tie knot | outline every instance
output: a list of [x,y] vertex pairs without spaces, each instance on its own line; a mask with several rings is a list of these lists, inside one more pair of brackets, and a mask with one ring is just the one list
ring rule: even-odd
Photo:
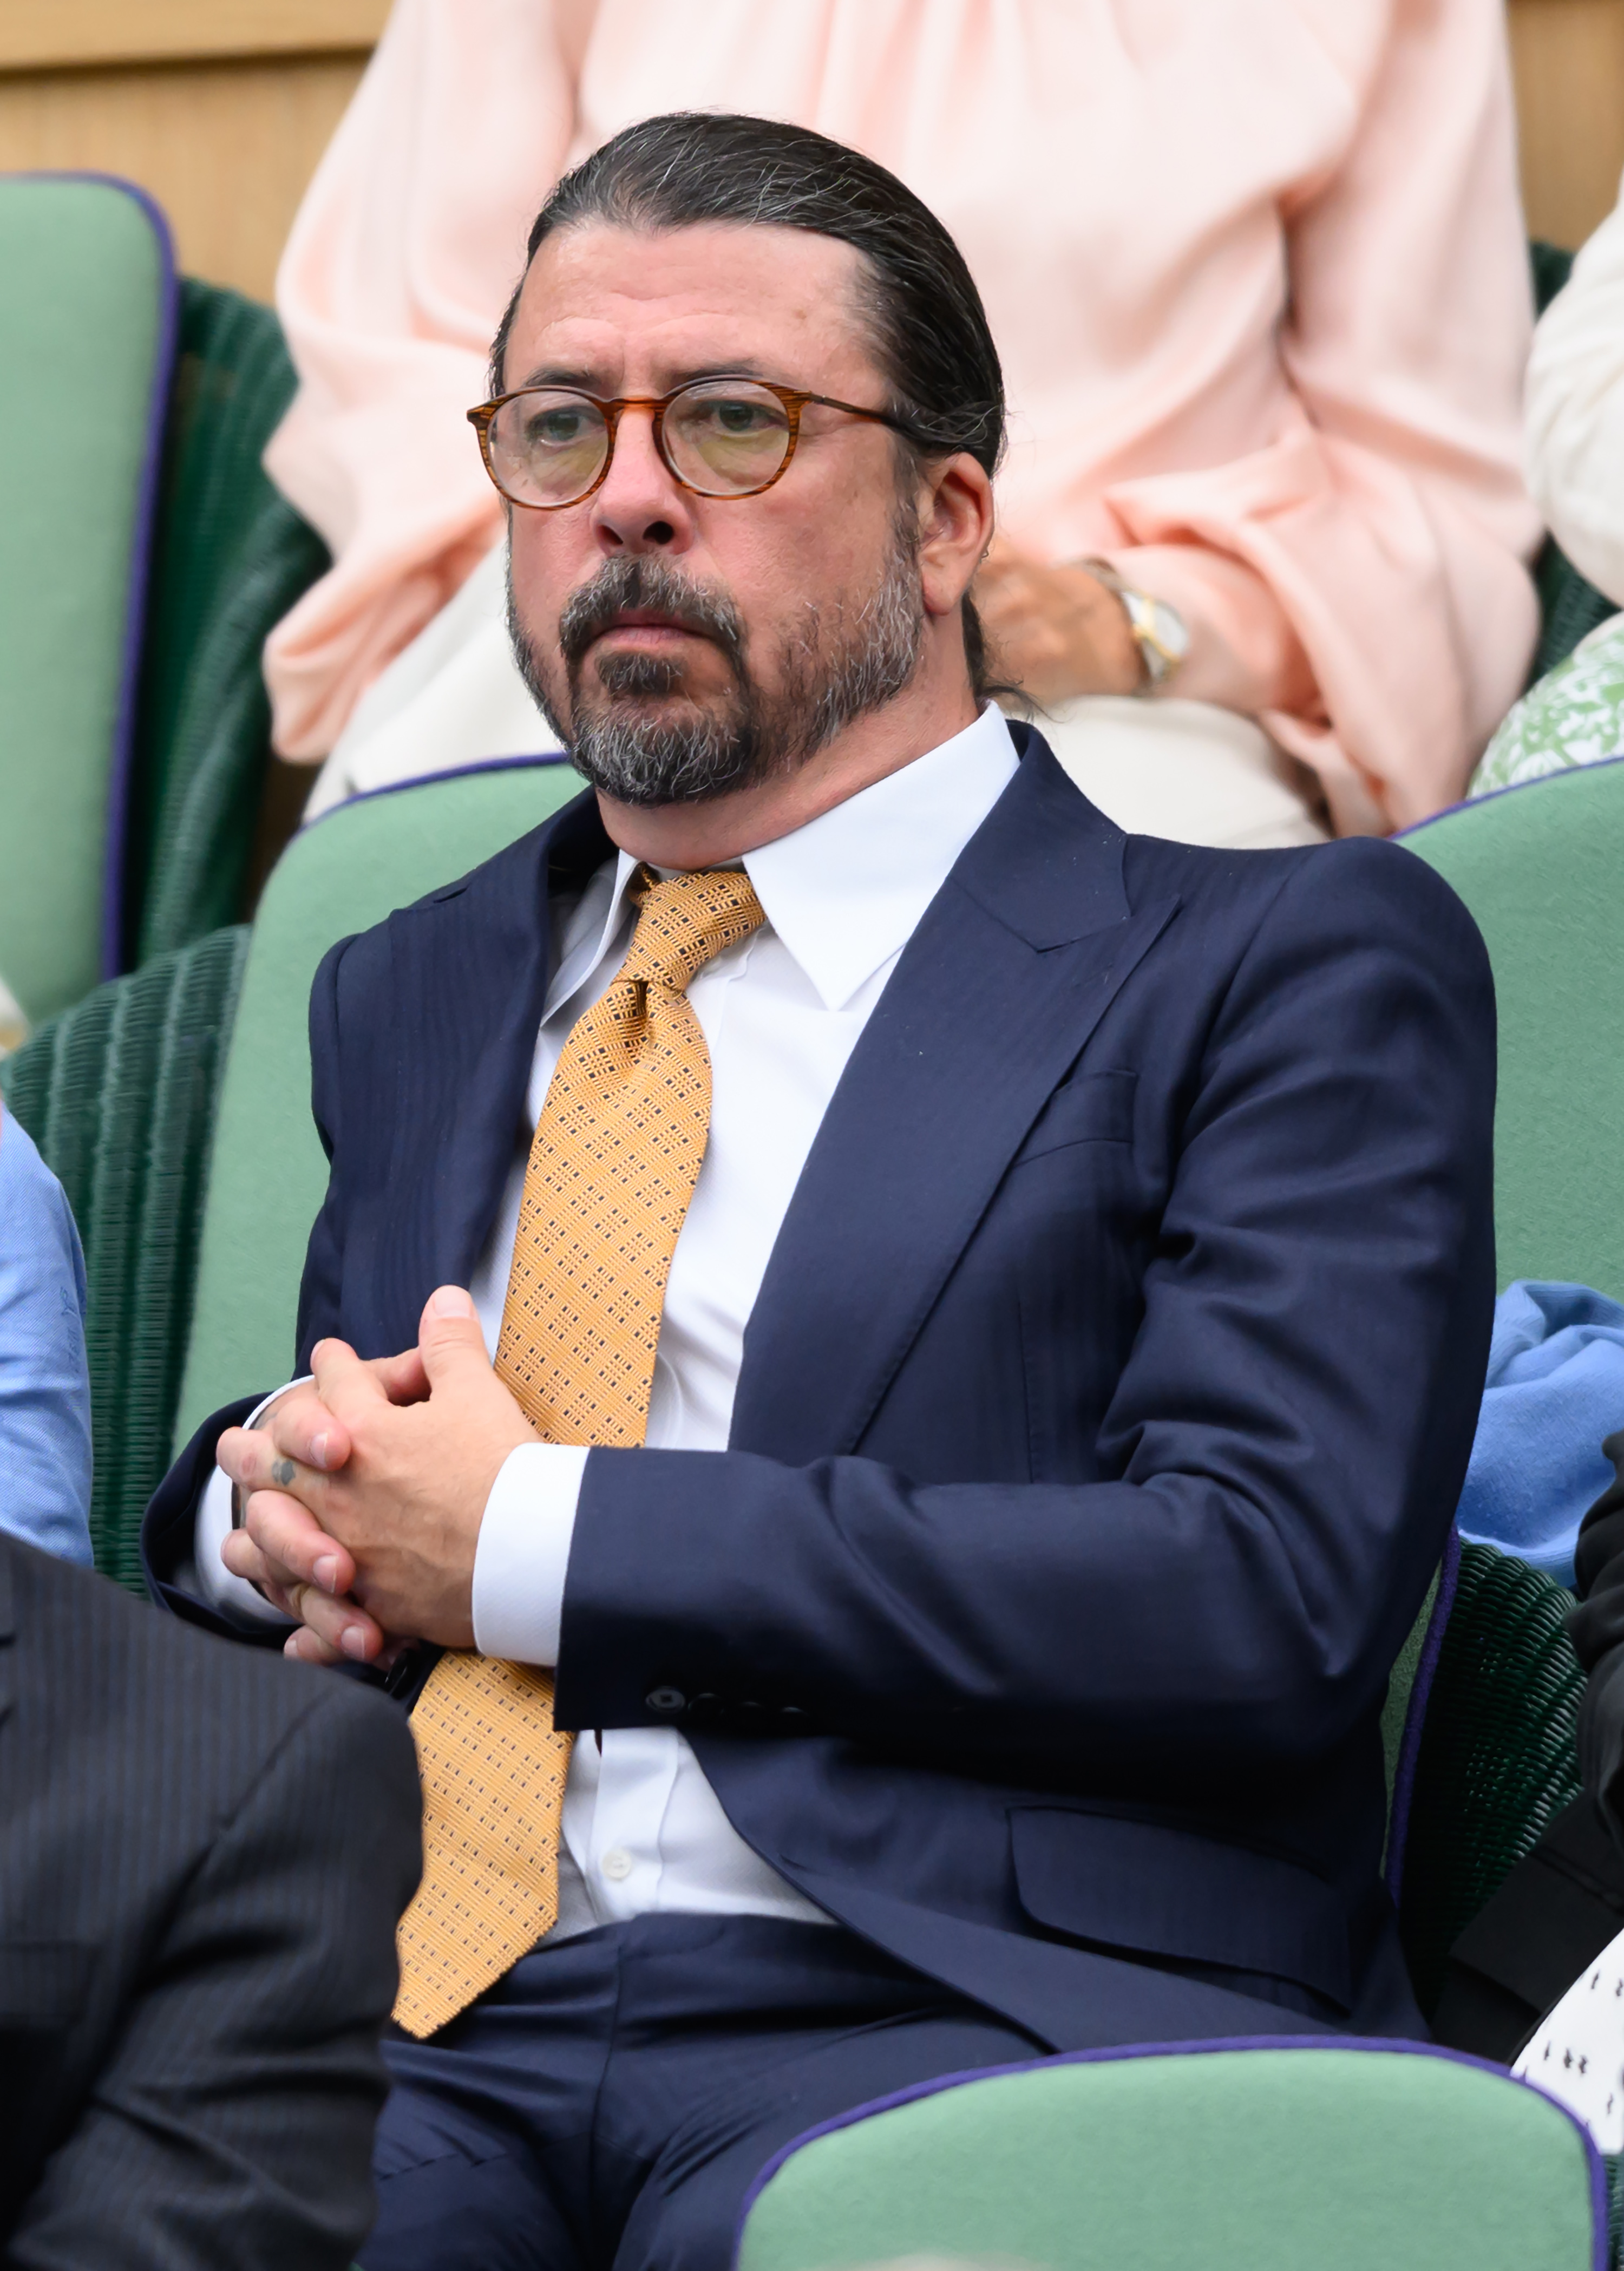
[[682,993],[701,968],[719,953],[749,936],[763,922],[765,916],[748,876],[742,870],[697,871],[659,882],[644,867],[629,888],[640,909],[622,978],[660,984]]

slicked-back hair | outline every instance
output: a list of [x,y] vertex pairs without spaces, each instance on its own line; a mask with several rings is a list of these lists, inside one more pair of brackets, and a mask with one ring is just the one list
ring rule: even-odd
[[[927,205],[887,169],[845,145],[808,129],[744,115],[679,112],[646,119],[624,129],[560,180],[537,217],[529,235],[525,269],[548,236],[592,221],[646,231],[719,222],[799,228],[848,244],[864,257],[860,308],[872,354],[889,390],[886,410],[906,427],[905,473],[922,460],[966,451],[991,475],[1005,448],[1005,402],[1001,365],[978,289],[951,235]],[[969,597],[963,603],[966,656],[978,696],[988,692],[984,637]],[[491,394],[503,391],[506,350],[523,284],[522,278],[500,324],[492,349]]]

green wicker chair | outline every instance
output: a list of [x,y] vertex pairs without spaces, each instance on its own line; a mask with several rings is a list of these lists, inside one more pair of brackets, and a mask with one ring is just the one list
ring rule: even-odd
[[1499,1012],[1501,1076],[1495,1128],[1495,1214],[1500,1284],[1522,1277],[1576,1280],[1624,1299],[1624,1153],[1616,1134],[1624,1112],[1624,928],[1618,918],[1619,877],[1624,871],[1624,762],[1584,766],[1455,808],[1398,839],[1440,872],[1466,903],[1484,935],[1493,964]]
[[98,1567],[138,1592],[143,1590],[137,1541],[141,1510],[168,1465],[225,1045],[234,1017],[249,934],[229,928],[94,990],[84,1001],[48,1024],[0,1067],[0,1092],[65,1187],[86,1248],[94,1471],[91,1525]]
[[83,175],[0,175],[0,972],[31,1021],[52,1015],[79,998],[117,963],[116,880],[122,867],[134,684],[147,583],[151,511],[173,343],[174,281],[168,235],[157,209],[129,184]]
[[185,945],[239,916],[270,749],[270,714],[260,665],[267,634],[330,562],[326,546],[272,487],[259,461],[297,383],[274,311],[229,291],[186,279],[182,286],[177,362],[171,398],[140,695],[123,919],[124,960],[132,965]]
[[[1450,810],[1399,839],[1441,874],[1463,898],[1484,933],[1494,970],[1500,1022],[1501,1078],[1495,1124],[1497,1252],[1501,1285],[1518,1277],[1577,1279],[1624,1297],[1624,1178],[1615,1132],[1624,1112],[1624,933],[1616,916],[1618,878],[1624,863],[1624,763],[1581,768]],[[1423,2010],[1434,2007],[1449,1947],[1578,1787],[1573,1731],[1583,1680],[1561,1619],[1568,1597],[1523,1563],[1480,1547],[1466,1548],[1414,1761],[1406,1835],[1398,1880],[1401,1931]]]
[[219,1142],[204,1227],[195,1313],[176,1426],[178,1445],[211,1411],[239,1395],[286,1380],[292,1362],[298,1289],[309,1232],[326,1185],[327,1166],[309,1110],[308,999],[316,967],[330,944],[457,877],[538,824],[581,789],[578,778],[562,758],[503,762],[396,788],[338,807],[294,838],[266,886],[257,917],[221,1104]]
[[1207,2048],[1194,2054],[1093,2053],[950,2078],[850,2112],[793,2141],[764,2172],[745,2209],[736,2271],[856,2271],[856,2267],[1023,2265],[1033,2271],[1155,2271],[1191,2261],[1213,2271],[1595,2271],[1605,2235],[1605,2199],[1598,2159],[1579,2124],[1532,2087],[1449,2053],[1302,2040]]
[[[8,596],[0,623],[0,970],[33,1021],[60,1012],[104,976],[189,943],[240,914],[271,745],[260,655],[268,632],[330,562],[324,545],[269,483],[259,459],[296,383],[275,314],[227,290],[175,277],[162,214],[131,184],[93,176],[0,176],[0,261],[8,317],[0,369],[0,578]],[[93,305],[98,344],[93,369],[76,350]],[[71,449],[49,449],[49,436],[71,436]]]
[[481,769],[346,805],[295,838],[270,881],[253,933],[226,927],[100,987],[0,1064],[0,1091],[65,1186],[86,1250],[95,1478],[91,1525],[99,1567],[139,1590],[138,1527],[145,1503],[170,1461],[185,1381],[179,1434],[242,1387],[284,1378],[293,1355],[294,1314],[306,1238],[324,1184],[325,1165],[309,1119],[306,1004],[315,966],[330,943],[461,874],[545,817],[580,786],[568,765],[555,760]]

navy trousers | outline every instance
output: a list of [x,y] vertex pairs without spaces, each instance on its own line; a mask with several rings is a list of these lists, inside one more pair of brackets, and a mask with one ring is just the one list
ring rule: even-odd
[[491,1992],[427,2044],[398,2036],[384,2045],[395,2084],[382,2117],[375,2159],[381,2212],[360,2260],[369,2271],[728,2271],[741,2206],[754,2178],[781,2145],[827,2118],[885,2093],[948,2073],[1024,2061],[1044,2052],[1022,2029],[896,1962],[841,1928],[760,1918],[667,1915],[644,1917],[534,1951]]

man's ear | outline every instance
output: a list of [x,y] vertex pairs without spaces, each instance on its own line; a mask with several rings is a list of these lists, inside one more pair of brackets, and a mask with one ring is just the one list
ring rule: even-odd
[[967,453],[960,452],[923,468],[919,493],[920,562],[923,602],[927,614],[942,616],[953,613],[967,591],[993,535],[994,517],[991,480],[980,464]]

